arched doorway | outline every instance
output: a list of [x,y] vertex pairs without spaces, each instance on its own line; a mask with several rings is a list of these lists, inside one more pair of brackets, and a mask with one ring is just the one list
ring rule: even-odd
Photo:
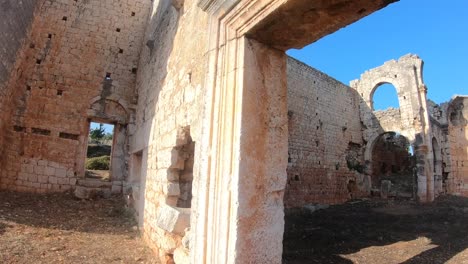
[[[407,138],[396,132],[386,132],[378,136],[372,147],[371,176],[372,186],[374,193],[380,193],[383,197],[391,196],[405,198],[413,198],[415,191],[415,182],[414,169],[416,164],[415,157],[412,152],[410,144]],[[384,196],[383,192],[387,192]]]

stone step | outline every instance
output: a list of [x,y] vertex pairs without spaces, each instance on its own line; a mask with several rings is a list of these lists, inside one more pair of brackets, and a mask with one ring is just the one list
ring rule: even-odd
[[76,185],[78,186],[94,188],[109,188],[109,190],[112,186],[112,182],[108,181],[104,181],[99,179],[86,178],[84,179],[80,179],[78,180]]
[[110,189],[108,188],[103,189],[101,188],[95,188],[80,186],[76,186],[75,189],[74,193],[75,197],[79,198],[80,199],[92,199],[103,198],[107,198],[111,197],[112,194]]

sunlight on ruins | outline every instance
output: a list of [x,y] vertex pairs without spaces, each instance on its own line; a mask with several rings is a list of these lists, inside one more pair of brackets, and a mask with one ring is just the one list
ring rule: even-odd
[[[431,243],[433,242],[428,238],[424,237],[420,237],[410,241],[402,241],[387,245],[381,246],[373,246],[366,248],[361,249],[360,251],[352,254],[344,255],[339,255],[355,263],[367,263],[365,257],[366,255],[377,256],[377,258],[374,258],[375,263],[379,263],[394,264],[403,263],[424,252],[439,247]],[[392,252],[391,255],[385,254],[386,250]]]
[[[424,59],[416,54],[400,54],[374,68],[365,70],[348,83],[341,82],[328,74],[287,55],[287,50],[303,48],[399,0],[326,1],[320,0],[131,0],[0,0],[0,234],[0,261],[7,263],[26,263],[43,257],[46,263],[64,262],[185,263],[309,263],[313,260],[325,263],[347,260],[358,263],[396,263],[412,261],[463,259],[467,239],[456,235],[464,232],[468,200],[468,95],[456,95],[449,101],[438,104],[428,98],[428,89],[444,89],[440,87],[427,87],[424,78]],[[70,244],[58,245],[65,233],[72,238]],[[89,234],[94,243],[81,243],[83,233]],[[139,250],[127,252],[133,245]]]

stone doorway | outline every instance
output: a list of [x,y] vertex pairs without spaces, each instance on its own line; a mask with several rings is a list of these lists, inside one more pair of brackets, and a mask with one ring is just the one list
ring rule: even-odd
[[89,129],[87,145],[87,151],[85,165],[85,178],[99,179],[105,181],[110,181],[111,177],[112,153],[114,141],[113,142],[114,129],[114,125],[112,124],[91,121],[89,124]]

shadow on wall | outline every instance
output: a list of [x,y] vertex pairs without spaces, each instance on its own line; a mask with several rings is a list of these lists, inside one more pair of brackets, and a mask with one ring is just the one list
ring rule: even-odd
[[[134,207],[140,227],[143,225],[145,202],[145,194],[148,188],[152,190],[154,182],[145,180],[148,174],[148,164],[154,162],[149,160],[149,156],[156,153],[149,153],[148,145],[152,143],[158,129],[154,123],[160,95],[167,75],[168,62],[172,52],[173,44],[177,32],[180,15],[178,10],[174,8],[169,0],[154,2],[151,18],[147,25],[143,48],[141,52],[136,84],[136,92],[138,99],[138,103],[135,120],[135,128],[130,133],[130,146],[131,160],[136,160],[139,162],[131,162],[130,166],[129,185],[123,193],[127,195],[129,204]],[[135,166],[140,166],[140,168],[132,168]],[[135,175],[136,171],[140,175]]]

